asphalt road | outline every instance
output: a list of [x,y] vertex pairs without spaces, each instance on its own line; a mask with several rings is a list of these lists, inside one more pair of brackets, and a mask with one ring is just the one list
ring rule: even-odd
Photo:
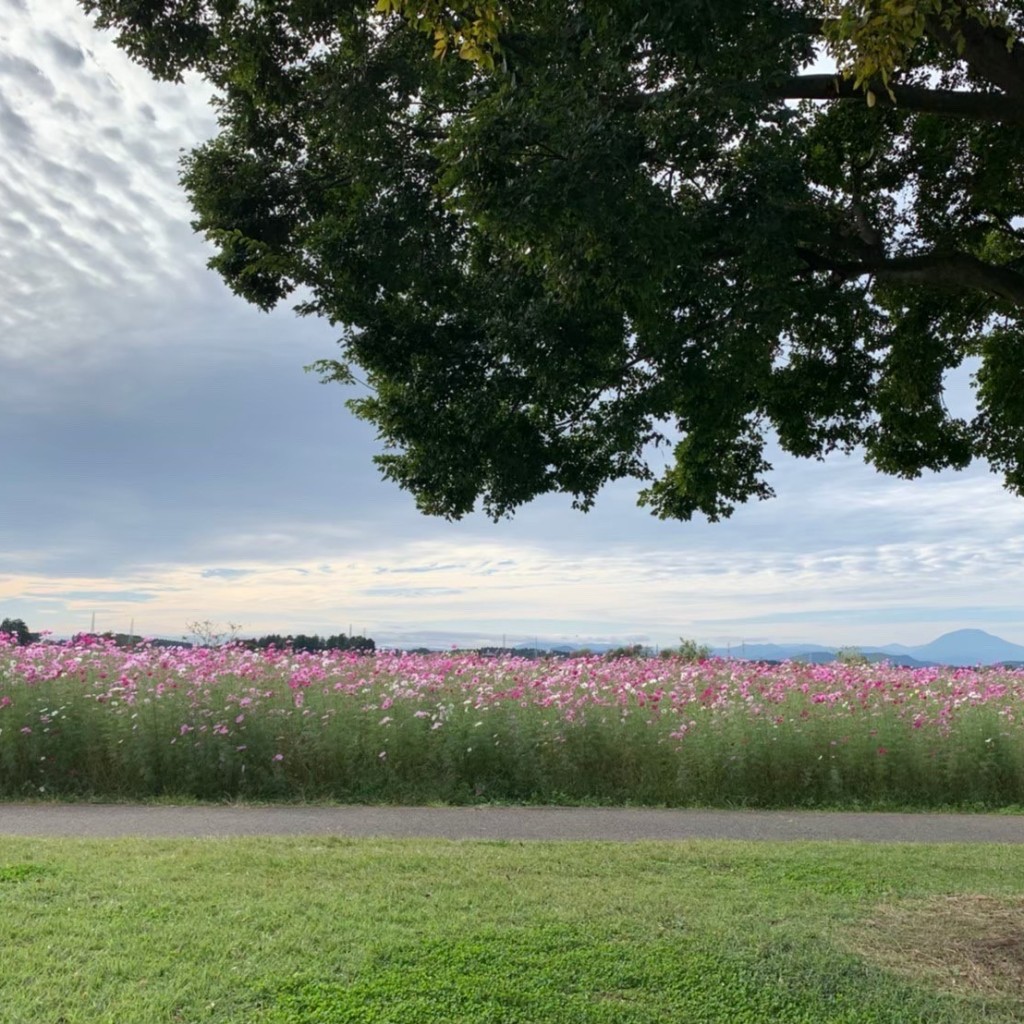
[[167,805],[35,804],[0,804],[0,835],[68,837],[204,837],[328,835],[354,837],[417,837],[462,840],[598,840],[616,841],[710,839],[770,840],[828,840],[915,843],[1024,843],[1024,816],[982,815],[628,809],[610,808],[423,807],[305,806],[168,806]]

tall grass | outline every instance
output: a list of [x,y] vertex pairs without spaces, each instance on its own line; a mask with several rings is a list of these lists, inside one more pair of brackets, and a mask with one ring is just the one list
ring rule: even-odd
[[123,799],[165,798],[467,803],[483,801],[780,807],[1007,807],[1024,805],[1024,673],[991,670],[906,669],[872,666],[769,666],[738,662],[584,658],[543,662],[458,656],[255,653],[236,648],[120,650],[101,642],[0,648],[0,796]]

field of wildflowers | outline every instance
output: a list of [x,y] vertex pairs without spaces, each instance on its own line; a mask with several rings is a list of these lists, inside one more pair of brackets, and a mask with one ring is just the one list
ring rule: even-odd
[[0,635],[0,798],[335,800],[349,802],[467,803],[492,801],[774,807],[1019,807],[1024,805],[1024,671],[759,664],[744,662],[582,658],[544,661],[453,655],[250,652],[239,647],[122,649],[97,639],[17,646]]

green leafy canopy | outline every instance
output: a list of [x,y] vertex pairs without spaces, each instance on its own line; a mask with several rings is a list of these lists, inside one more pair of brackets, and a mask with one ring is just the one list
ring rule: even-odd
[[[480,505],[495,518],[546,492],[562,492],[587,509],[608,480],[635,478],[642,502],[663,518],[727,517],[739,502],[768,496],[766,446],[772,439],[797,457],[858,450],[881,471],[906,477],[985,459],[1014,492],[1024,493],[1024,271],[1024,48],[1018,41],[1024,3],[941,0],[686,0],[660,6],[634,0],[525,0],[466,8],[402,0],[80,0],[126,51],[163,79],[197,71],[217,87],[220,133],[185,158],[183,176],[199,229],[216,247],[211,263],[237,294],[265,309],[299,292],[302,310],[343,326],[342,358],[316,364],[325,379],[349,384],[356,365],[369,387],[349,405],[377,426],[385,451],[376,461],[428,513],[458,518]],[[976,417],[953,417],[943,402],[943,379],[968,357],[978,357]],[[818,75],[808,69],[828,48],[847,75]]]

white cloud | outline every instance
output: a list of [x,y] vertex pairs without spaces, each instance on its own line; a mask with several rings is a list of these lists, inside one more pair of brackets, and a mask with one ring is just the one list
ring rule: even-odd
[[[495,640],[502,632],[567,638],[579,635],[615,640],[638,635],[663,645],[687,634],[717,642],[754,631],[780,640],[798,638],[862,643],[929,640],[935,631],[930,622],[950,622],[949,610],[972,608],[971,616],[984,616],[987,608],[1000,624],[1024,582],[1024,564],[1017,558],[1000,571],[1000,588],[989,586],[1002,557],[1018,550],[1015,544],[990,550],[979,543],[940,545],[891,544],[834,555],[747,550],[726,561],[709,551],[616,549],[564,556],[539,543],[513,545],[467,538],[425,541],[359,537],[326,539],[329,529],[313,537],[317,560],[298,560],[294,533],[242,538],[250,556],[238,554],[228,567],[181,564],[141,566],[110,576],[33,575],[16,569],[0,581],[0,600],[51,601],[48,616],[84,624],[99,609],[102,628],[125,629],[130,618],[144,631],[179,636],[187,622],[197,618],[241,622],[249,632],[337,631],[352,622],[383,640],[410,632],[469,632]],[[838,607],[851,618],[847,625],[831,612]],[[900,622],[900,636],[889,635],[888,623]]]
[[125,336],[124,330],[144,325],[147,310],[179,308],[183,299],[198,303],[209,290],[201,245],[190,235],[187,206],[176,182],[179,152],[213,132],[214,124],[206,89],[195,82],[179,87],[154,82],[95,30],[73,0],[35,0],[10,16],[0,68],[0,130],[6,143],[0,150],[0,195],[7,222],[0,241],[0,323],[5,327],[5,356],[38,359],[43,354],[82,353],[89,335]]

